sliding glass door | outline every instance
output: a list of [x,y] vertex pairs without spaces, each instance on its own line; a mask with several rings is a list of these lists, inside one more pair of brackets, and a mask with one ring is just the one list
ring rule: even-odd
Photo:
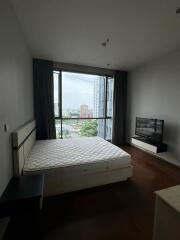
[[54,71],[54,111],[56,127],[56,137],[59,138],[89,137],[94,136],[99,136],[108,140],[111,140],[112,134],[112,124],[113,102],[113,81],[112,77],[78,73],[61,71]]

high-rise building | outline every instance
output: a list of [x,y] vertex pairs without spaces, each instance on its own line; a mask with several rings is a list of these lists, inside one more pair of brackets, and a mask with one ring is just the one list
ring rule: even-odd
[[103,117],[104,115],[104,102],[105,98],[104,100],[105,84],[105,77],[101,76],[103,77],[98,77],[98,79],[94,80],[94,107],[93,116],[96,117]]
[[[94,81],[94,107],[93,116],[96,117],[104,117],[104,113],[105,109],[104,110],[105,92],[105,77],[102,76],[95,80]],[[104,119],[98,119],[98,136],[104,138]]]
[[59,116],[59,104],[58,103],[54,103],[54,111],[55,117]]
[[[96,80],[94,82],[94,107],[93,116],[96,117],[104,117],[105,115],[105,77],[101,76],[103,77],[100,77]],[[98,136],[108,139],[108,140],[112,138],[112,119],[104,120],[106,119],[98,119]],[[107,95],[107,115],[108,117],[112,117],[113,106],[113,80],[112,78],[108,78]],[[106,124],[106,129],[105,127]]]
[[80,118],[88,118],[89,114],[88,105],[82,104],[84,105],[80,105]]
[[[113,95],[114,83],[114,79],[109,77],[108,79],[107,94],[107,117],[109,117],[113,118]],[[112,138],[112,129],[113,123],[112,119],[107,119],[106,122],[106,139],[111,140]]]

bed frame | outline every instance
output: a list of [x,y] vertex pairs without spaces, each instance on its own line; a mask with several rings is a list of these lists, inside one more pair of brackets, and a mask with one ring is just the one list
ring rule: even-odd
[[27,157],[36,141],[36,125],[35,120],[29,122],[20,128],[12,134],[13,150],[13,156],[14,162],[13,160],[14,166],[13,164],[14,170],[14,175],[15,177],[20,176],[23,174],[23,169],[26,157]]
[[[98,172],[95,173],[89,172],[85,169],[81,174],[77,174],[71,173],[66,176],[62,176],[58,170],[59,169],[53,169],[44,171],[45,176],[44,183],[44,196],[49,196],[56,195],[67,192],[70,192],[82,189],[89,188],[97,186],[126,180],[132,176],[132,166],[128,166],[128,167]],[[26,157],[27,157],[36,141],[36,124],[34,120],[29,122],[19,129],[13,133],[13,148],[14,170],[14,176],[19,176],[23,175],[23,169]],[[35,174],[40,172],[38,171],[32,173]]]

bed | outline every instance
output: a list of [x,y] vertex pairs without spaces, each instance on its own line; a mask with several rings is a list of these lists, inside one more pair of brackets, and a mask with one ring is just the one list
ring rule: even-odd
[[31,121],[13,133],[13,145],[14,167],[14,174],[15,176],[44,173],[45,177],[44,190],[44,196],[50,196],[92,187],[126,180],[132,176],[131,156],[121,149],[99,137],[68,139],[42,140],[36,141],[36,128],[35,121]]

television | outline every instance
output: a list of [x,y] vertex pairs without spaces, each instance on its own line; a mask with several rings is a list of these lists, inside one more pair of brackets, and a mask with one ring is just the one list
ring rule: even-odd
[[154,119],[148,118],[144,118],[136,117],[136,123],[135,134],[145,140],[149,142],[160,144],[163,142],[163,136],[164,120]]

